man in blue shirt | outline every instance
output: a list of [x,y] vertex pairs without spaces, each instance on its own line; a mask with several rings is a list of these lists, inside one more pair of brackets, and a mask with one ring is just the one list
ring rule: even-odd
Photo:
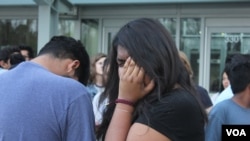
[[86,85],[89,74],[89,57],[83,45],[78,41],[69,37],[59,36],[55,36],[42,48],[37,57],[29,61],[23,62],[13,69],[0,75],[0,141],[95,141],[94,131],[95,127],[91,99],[84,85]]
[[222,137],[222,125],[250,125],[250,105],[249,107],[250,99],[250,64],[250,55],[245,55],[237,54],[239,55],[234,55],[232,59],[232,63],[230,65],[230,73],[229,78],[233,94],[234,94],[232,98],[222,101],[216,105],[214,107],[209,114],[209,118],[208,123],[206,127],[206,141],[221,141]]

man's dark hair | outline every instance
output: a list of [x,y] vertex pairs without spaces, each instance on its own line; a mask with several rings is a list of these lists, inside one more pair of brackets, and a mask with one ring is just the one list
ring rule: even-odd
[[20,49],[16,46],[6,46],[8,47],[1,48],[0,53],[0,60],[1,60],[7,63],[7,62],[10,58],[11,54],[12,54],[16,52],[20,53]]
[[24,61],[25,61],[25,59],[22,55],[21,53],[14,53],[10,55],[10,62],[11,66],[10,69],[12,69],[18,65],[20,63]]
[[62,36],[53,36],[50,41],[39,51],[38,56],[45,54],[49,54],[57,58],[62,59],[67,59],[67,58],[75,60],[79,60],[80,64],[78,68],[76,69],[75,74],[78,78],[81,83],[85,85],[87,84],[90,73],[90,59],[85,47],[81,42],[74,39],[70,37]]
[[34,52],[32,47],[27,45],[19,45],[19,49],[21,50],[25,50],[28,51],[28,57],[30,58],[34,58]]
[[236,55],[232,58],[230,75],[229,78],[232,90],[234,94],[236,94],[240,92],[244,91],[244,90],[250,83],[250,55],[245,54],[243,55]]
[[229,78],[231,65],[232,61],[232,58],[235,56],[242,55],[239,53],[233,53],[235,54],[230,54],[226,57],[225,62],[225,66],[223,72],[225,72],[228,76]]

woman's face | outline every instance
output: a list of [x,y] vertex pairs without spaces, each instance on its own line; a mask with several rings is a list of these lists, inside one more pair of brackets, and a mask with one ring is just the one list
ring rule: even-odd
[[117,56],[116,60],[119,68],[118,67],[118,72],[120,74],[118,74],[120,78],[120,75],[123,71],[123,67],[126,61],[126,60],[129,56],[129,55],[126,49],[123,47],[119,45],[118,44],[117,51]]
[[230,82],[226,73],[224,71],[222,80],[222,84],[224,88],[224,89],[229,86]]
[[101,58],[95,63],[96,73],[96,74],[101,75],[103,75],[103,68],[104,62],[106,58],[107,57],[103,57]]

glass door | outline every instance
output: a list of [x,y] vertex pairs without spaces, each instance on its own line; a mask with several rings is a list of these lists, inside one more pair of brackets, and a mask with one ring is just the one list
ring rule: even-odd
[[225,64],[225,59],[228,55],[236,53],[240,53],[244,54],[246,53],[250,53],[250,27],[208,27],[207,30],[205,46],[204,53],[204,64],[205,62],[203,74],[204,72],[204,77],[203,81],[205,85],[205,86],[210,93],[214,93],[218,92],[221,86],[222,80],[222,72],[224,68]]
[[105,53],[108,53],[112,45],[112,42],[114,37],[121,27],[129,21],[133,19],[128,18],[127,20],[126,18],[120,19],[112,19],[106,18],[108,19],[103,19],[102,34],[102,42],[101,51]]
[[104,27],[104,31],[103,34],[104,32],[103,39],[103,45],[101,49],[102,51],[103,52],[107,54],[109,51],[112,45],[112,42],[114,37],[120,28],[121,27]]

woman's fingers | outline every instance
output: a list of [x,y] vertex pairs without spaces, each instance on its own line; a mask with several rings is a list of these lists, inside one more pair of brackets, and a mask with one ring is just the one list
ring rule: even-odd
[[133,72],[136,65],[134,61],[129,57],[128,59],[127,57],[127,59],[123,67],[124,67],[123,70],[123,77],[128,79],[131,80],[132,80]]
[[139,80],[140,79],[143,83],[144,80],[145,72],[143,68],[142,67],[138,67],[136,71],[136,74]]
[[127,61],[126,59],[125,63],[123,67],[123,71],[124,69],[123,73],[124,75],[127,71],[131,60],[130,56],[128,59],[127,57]]
[[123,71],[125,72],[124,76],[128,78],[129,80],[137,82],[142,82],[143,80],[144,74],[144,70],[140,67],[130,58],[127,59],[129,59],[128,62],[128,68],[125,70]]
[[123,72],[121,76],[120,75],[119,93],[119,97],[125,98],[127,99],[131,99],[132,101],[136,101],[141,98],[147,94],[153,89],[155,84],[154,81],[149,78],[148,77],[145,73],[145,70],[141,67],[139,66],[129,57],[126,61],[123,67]]

